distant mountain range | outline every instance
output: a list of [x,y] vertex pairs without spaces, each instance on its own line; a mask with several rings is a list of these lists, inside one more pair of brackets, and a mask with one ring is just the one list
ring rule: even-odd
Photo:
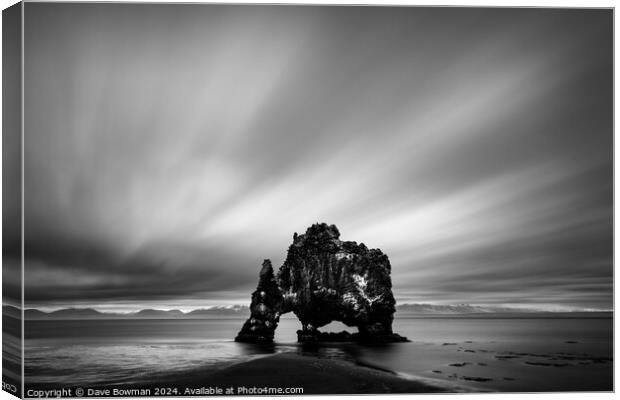
[[613,314],[611,311],[586,311],[582,310],[568,311],[545,311],[534,309],[516,308],[489,306],[477,306],[465,304],[453,305],[411,304],[401,304],[396,307],[397,311],[395,315],[396,318],[611,318]]
[[[166,310],[144,309],[136,312],[126,313],[121,313],[103,312],[90,308],[71,308],[58,310],[51,312],[44,312],[37,309],[25,309],[24,314],[26,320],[79,320],[86,319],[90,320],[97,319],[193,319],[226,318],[232,317],[245,318],[249,313],[249,308],[246,306],[229,306],[227,307],[215,307],[207,309],[199,309],[188,312],[184,312],[180,310]],[[3,314],[15,318],[21,318],[21,313],[19,309],[14,307],[5,305],[3,308]]]
[[[93,320],[116,319],[199,319],[222,318],[246,318],[250,314],[249,307],[244,305],[236,305],[232,306],[219,306],[206,309],[199,309],[187,312],[179,310],[164,310],[146,309],[130,313],[119,313],[103,312],[90,308],[73,308],[63,309],[51,312],[45,312],[35,309],[26,309],[24,313],[26,320]],[[546,312],[532,309],[522,309],[502,307],[482,306],[476,306],[464,304],[454,305],[408,304],[401,304],[396,307],[396,317],[465,317],[469,316],[480,317],[509,316],[518,317],[523,316],[529,318],[539,316],[570,317],[608,317],[613,312],[605,311]],[[17,319],[21,318],[21,311],[13,306],[3,305],[3,315]]]
[[503,307],[485,306],[476,306],[467,304],[449,305],[417,304],[402,304],[397,306],[397,312],[405,313],[424,314],[439,314],[443,315],[448,314],[476,314],[499,313],[520,313],[539,312],[541,311],[530,309],[520,309]]

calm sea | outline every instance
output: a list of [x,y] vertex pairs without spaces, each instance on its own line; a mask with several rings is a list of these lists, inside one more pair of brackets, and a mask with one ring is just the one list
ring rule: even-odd
[[[461,390],[523,392],[542,391],[613,390],[613,322],[612,318],[562,319],[524,318],[401,318],[394,321],[394,331],[408,337],[412,342],[378,346],[363,346],[348,344],[336,344],[309,350],[296,344],[296,332],[300,325],[295,319],[282,319],[277,331],[275,346],[266,347],[232,341],[244,321],[239,319],[166,320],[26,321],[25,360],[26,384],[73,385],[117,384],[149,382],[161,375],[199,368],[218,368],[278,352],[292,352],[344,359],[360,364],[391,370],[403,376],[452,386]],[[338,331],[348,328],[338,323],[332,323],[322,331]]]

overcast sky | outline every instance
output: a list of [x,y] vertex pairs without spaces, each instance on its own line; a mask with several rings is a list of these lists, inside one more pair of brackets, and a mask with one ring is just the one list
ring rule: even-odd
[[493,304],[554,309],[612,309],[612,12],[565,10],[192,5],[161,5],[26,3],[25,170],[26,306],[49,308],[73,306],[125,310],[147,307],[191,309],[220,304],[248,303],[263,259],[270,258],[279,268],[295,231],[301,233],[315,221],[338,225],[343,240],[354,240],[383,251],[390,257],[396,302]]

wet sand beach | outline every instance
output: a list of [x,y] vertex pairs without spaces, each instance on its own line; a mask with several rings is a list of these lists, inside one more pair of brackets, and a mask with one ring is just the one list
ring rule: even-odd
[[369,366],[361,366],[347,361],[309,356],[290,353],[283,353],[233,365],[215,372],[203,371],[197,371],[186,377],[171,376],[169,382],[174,382],[177,386],[194,387],[198,388],[204,386],[233,387],[247,387],[303,388],[303,394],[348,394],[371,393],[430,393],[452,391],[447,388],[419,380],[404,379],[389,371],[376,369]]
[[[209,368],[201,368],[170,374],[151,376],[145,376],[142,382],[124,383],[111,385],[71,386],[71,398],[80,389],[92,397],[116,397],[114,390],[120,390],[127,394],[148,396],[164,394],[182,396],[199,396],[224,394],[237,395],[272,394],[370,394],[393,393],[431,393],[460,391],[454,387],[437,384],[428,379],[406,379],[390,371],[378,369],[370,365],[358,365],[352,362],[293,353],[281,353],[273,355],[262,356],[252,360],[235,364],[216,370]],[[53,389],[48,385],[27,385],[27,391]]]

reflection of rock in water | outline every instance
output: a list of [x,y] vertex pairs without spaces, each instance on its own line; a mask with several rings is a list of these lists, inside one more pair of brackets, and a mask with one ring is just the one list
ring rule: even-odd
[[333,359],[351,362],[357,362],[357,352],[349,346],[345,345],[322,345],[320,346],[315,343],[301,343],[297,348],[296,352],[298,355],[315,357],[323,359]]
[[[251,313],[235,340],[243,342],[264,343],[272,342],[280,316],[291,311],[299,318],[303,328],[298,332],[298,342],[353,341],[380,343],[406,341],[406,338],[392,332],[392,322],[395,309],[395,301],[391,290],[390,267],[389,258],[378,249],[368,249],[365,245],[339,239],[340,234],[335,225],[315,224],[308,228],[305,234],[299,235],[295,233],[285,261],[275,277],[270,260],[264,260],[256,291],[252,294]],[[349,326],[357,326],[358,333],[343,332],[335,334],[322,333],[317,329],[334,321],[340,321]]]

